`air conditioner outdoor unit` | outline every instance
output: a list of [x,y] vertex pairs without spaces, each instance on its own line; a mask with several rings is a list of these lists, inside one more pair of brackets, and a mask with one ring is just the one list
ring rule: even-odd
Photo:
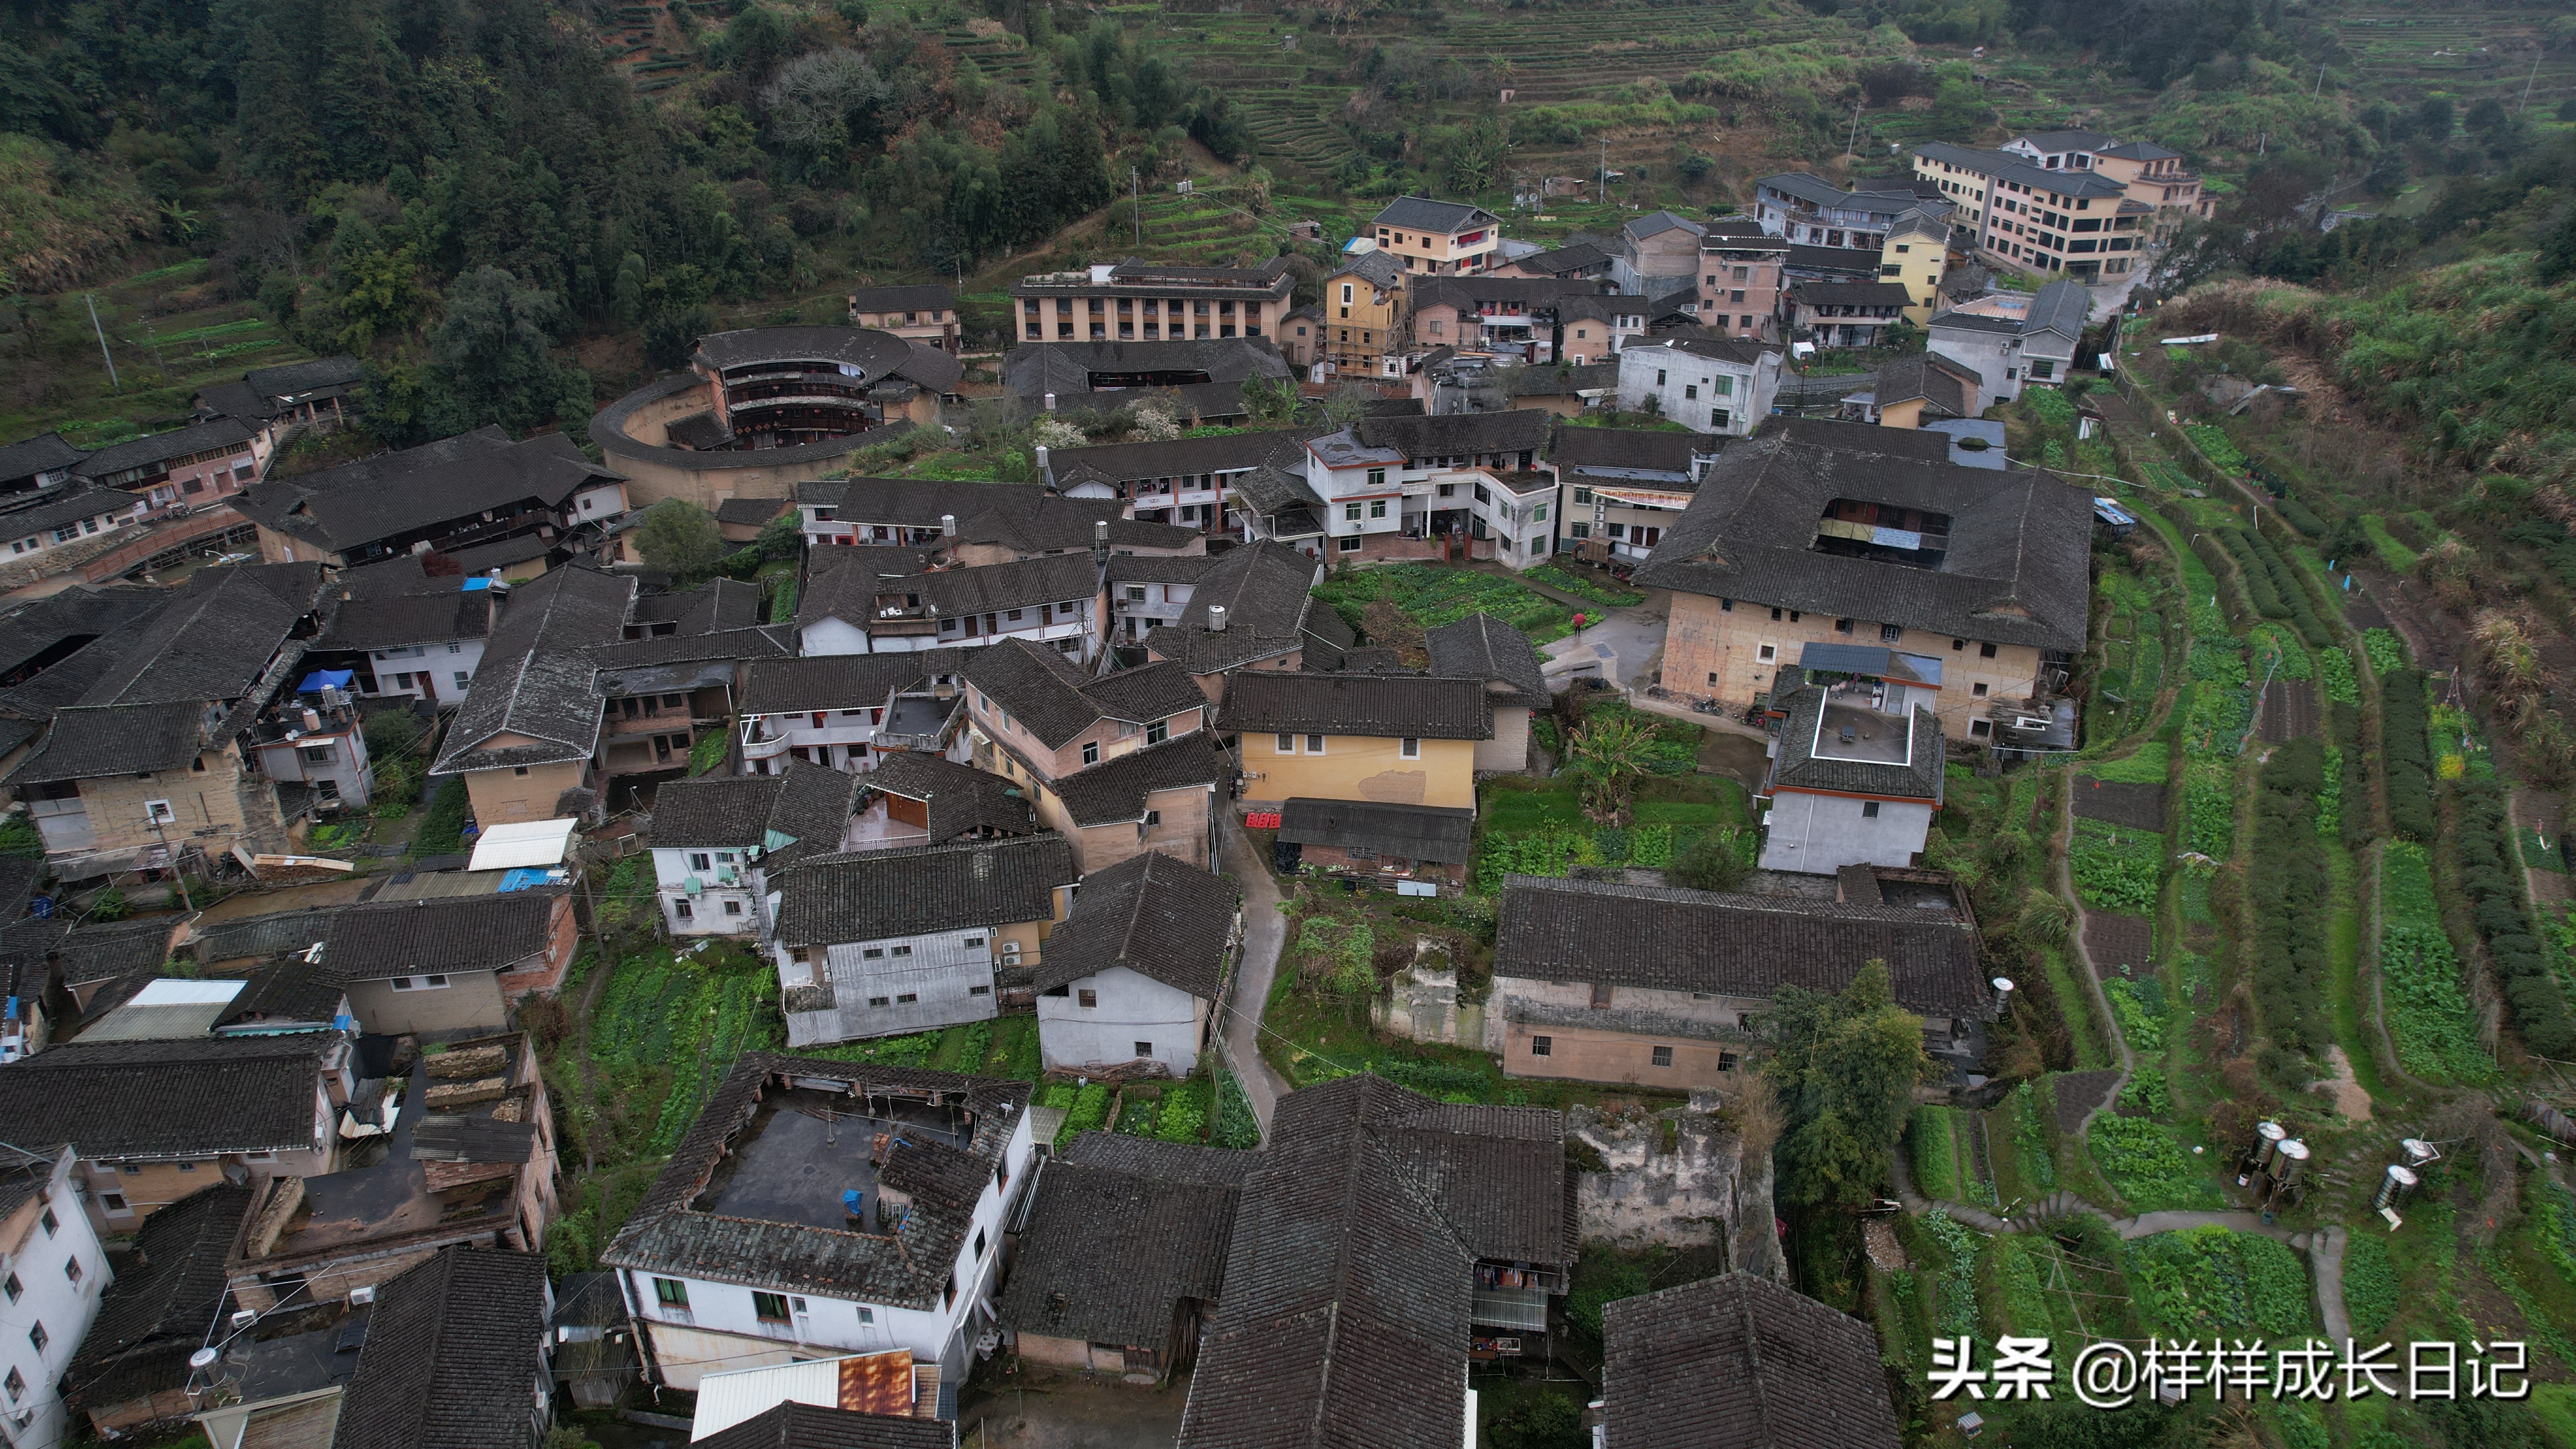
[[347,1296],[347,1301],[351,1307],[370,1305],[375,1299],[377,1290],[372,1284],[351,1289]]

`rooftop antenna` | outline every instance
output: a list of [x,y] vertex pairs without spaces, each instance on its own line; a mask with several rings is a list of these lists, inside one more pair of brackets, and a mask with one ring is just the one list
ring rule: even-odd
[[121,387],[95,306],[94,293],[85,293],[85,300],[111,381],[112,390],[121,394]]

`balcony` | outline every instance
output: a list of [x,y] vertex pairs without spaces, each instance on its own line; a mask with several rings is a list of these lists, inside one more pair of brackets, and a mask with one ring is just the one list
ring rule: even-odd
[[1542,1288],[1503,1288],[1478,1285],[1473,1291],[1470,1319],[1476,1325],[1543,1332],[1548,1327],[1547,1292]]
[[742,757],[747,761],[764,761],[781,755],[790,747],[786,737],[765,737],[760,733],[762,726],[758,720],[745,724],[741,742]]

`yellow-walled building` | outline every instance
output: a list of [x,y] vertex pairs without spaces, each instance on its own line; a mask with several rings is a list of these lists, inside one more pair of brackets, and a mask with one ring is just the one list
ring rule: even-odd
[[1949,228],[1947,222],[1917,211],[1901,217],[1882,242],[1879,280],[1903,285],[1912,301],[1903,309],[1904,320],[1917,327],[1927,326],[1940,300],[1937,289],[1947,265]]

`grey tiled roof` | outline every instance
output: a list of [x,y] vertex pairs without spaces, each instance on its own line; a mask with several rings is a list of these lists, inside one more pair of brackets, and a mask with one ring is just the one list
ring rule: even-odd
[[19,786],[186,768],[201,752],[207,707],[198,703],[176,702],[163,704],[69,707],[56,712],[53,726],[40,748],[9,779]]
[[1394,449],[1410,458],[1423,458],[1535,451],[1543,447],[1555,415],[1543,409],[1529,408],[1494,412],[1415,417],[1398,416],[1363,418],[1353,427],[1360,441],[1370,447]]
[[67,985],[83,985],[139,972],[156,972],[169,955],[170,934],[180,917],[159,916],[112,923],[87,921],[37,938],[39,928],[57,923],[19,919],[0,929],[0,961],[18,955],[21,935],[28,937],[24,948],[38,960],[48,948],[58,953],[60,974]]
[[1171,1351],[1182,1302],[1208,1304],[1220,1299],[1228,1247],[1240,1194],[1235,1188],[1180,1183],[1061,1161],[1049,1165],[1038,1181],[1012,1277],[997,1306],[1002,1324],[1018,1332],[1079,1341],[1148,1347],[1161,1354]]
[[1390,252],[1372,251],[1349,256],[1327,276],[1327,280],[1344,275],[1353,275],[1379,290],[1392,291],[1400,289],[1405,275],[1402,263]]
[[1370,848],[1380,856],[1461,865],[1471,858],[1474,810],[1360,801],[1329,800],[1300,797],[1284,801],[1278,839],[1291,844]]
[[[56,594],[0,605],[0,672],[11,672],[64,645],[74,645],[83,656],[93,651],[100,636],[113,636],[169,601],[169,594],[161,589],[119,585],[101,588],[75,583]],[[61,670],[67,660],[55,660],[36,677],[40,680]],[[24,684],[0,694],[0,709],[5,709]],[[115,654],[113,648],[99,652],[102,665]],[[81,648],[76,642],[87,636],[93,645]],[[64,701],[78,697],[76,689]]]
[[1539,1247],[1520,1260],[1569,1264],[1574,1255],[1559,1118],[1543,1108],[1447,1107],[1365,1073],[1292,1093],[1279,1100],[1270,1141],[1245,1185],[1215,1319],[1203,1332],[1201,1356],[1178,1438],[1183,1449],[1241,1446],[1422,1445],[1457,1442],[1466,1424],[1466,1359],[1473,1266],[1483,1243]]
[[771,831],[790,838],[789,843],[763,855],[764,866],[772,873],[800,858],[840,850],[861,780],[854,774],[791,758],[781,774],[726,777],[712,776],[668,782],[659,787],[654,803],[652,837],[657,846],[739,848],[761,846]]
[[374,650],[487,637],[496,609],[488,591],[450,592],[351,598],[340,603],[327,633],[314,642],[317,650]]
[[1708,228],[1700,224],[1675,215],[1668,211],[1659,211],[1628,221],[1622,228],[1623,234],[1630,238],[1640,240],[1678,228],[1696,237],[1705,236]]
[[1701,448],[1714,450],[1709,439],[1683,431],[1597,428],[1566,425],[1558,427],[1551,438],[1547,458],[1561,469],[1613,468],[1676,474],[1686,479]]
[[1165,791],[1221,784],[1233,774],[1233,760],[1214,741],[1213,732],[1201,728],[1050,781],[1049,785],[1077,827],[1142,821],[1154,794]]
[[497,426],[319,472],[263,480],[237,499],[235,509],[265,526],[340,553],[384,539],[532,502],[557,510],[580,489],[616,481],[621,475],[588,461],[568,435],[546,434],[513,444]]
[[972,1227],[971,1215],[918,1204],[891,1235],[862,1234],[796,1223],[714,1215],[693,1208],[734,1139],[760,1110],[762,1089],[779,1073],[807,1080],[862,1082],[884,1089],[959,1094],[975,1123],[968,1151],[990,1168],[998,1163],[1029,1102],[1030,1084],[901,1067],[771,1053],[748,1053],[736,1061],[620,1233],[600,1256],[604,1264],[873,1303],[935,1311]]
[[550,928],[563,892],[538,888],[486,895],[438,897],[348,906],[332,923],[321,958],[336,980],[372,980],[423,973],[503,971],[546,952],[551,940]]
[[363,366],[353,355],[341,354],[332,356],[248,370],[242,380],[265,398],[286,399],[330,388],[354,386],[363,380]]
[[793,507],[792,500],[784,498],[760,498],[738,497],[720,502],[714,513],[720,524],[760,527],[768,524]]
[[2017,154],[1962,146],[1946,142],[1927,142],[1914,147],[1914,155],[1941,161],[1979,174],[2062,195],[2091,198],[2124,196],[2126,187],[2106,176],[2086,170],[2050,170]]
[[540,1353],[545,1327],[547,1277],[544,1259],[533,1254],[451,1246],[380,1285],[357,1366],[346,1387],[332,1449],[486,1449],[529,1442],[537,1407],[534,1395],[547,1367]]
[[1967,389],[1978,382],[1975,372],[1929,351],[1884,362],[1877,371],[1872,389],[1876,406],[1882,409],[1896,403],[1919,399],[1927,405],[1927,418],[1968,416]]
[[1488,692],[1494,702],[1544,708],[1549,698],[1538,653],[1526,635],[1490,615],[1479,613],[1426,631],[1426,647],[1432,674],[1450,678],[1478,679],[1506,687],[1500,692]]
[[1008,779],[917,750],[882,754],[862,782],[867,787],[926,803],[931,843],[943,843],[986,830],[1007,835],[1032,835],[1038,828],[1031,805],[1021,790]]
[[[1024,343],[1009,350],[1002,360],[1004,388],[1016,395],[1033,400],[1050,391],[1058,394],[1060,409],[1068,396],[1090,392],[1092,374],[1204,373],[1212,384],[1238,385],[1248,379],[1287,377],[1291,371],[1275,346],[1265,339],[1240,338],[1155,341],[1076,341]],[[1110,394],[1124,401],[1138,400],[1142,394],[1124,391]]]
[[1803,305],[1903,307],[1913,304],[1911,295],[1901,283],[1875,281],[1853,282],[1824,282],[1794,282],[1791,289],[1794,301]]
[[956,1449],[956,1422],[927,1418],[872,1414],[791,1401],[786,1401],[718,1432],[696,1440],[691,1449]]
[[1064,1162],[1182,1184],[1240,1189],[1261,1159],[1255,1152],[1161,1141],[1157,1138],[1105,1132],[1078,1133],[1072,1144],[1056,1155]]
[[789,713],[879,707],[896,691],[945,673],[954,676],[977,651],[939,649],[922,651],[754,659],[748,667],[740,707],[746,715]]
[[1097,678],[1089,678],[1056,651],[1018,639],[1006,639],[980,652],[965,669],[967,680],[1050,748],[1059,748],[1103,718],[1143,725],[1205,708],[1207,702],[1186,671],[1172,664],[1148,664]]
[[1471,204],[1445,201],[1407,194],[1389,201],[1372,220],[1372,225],[1411,230],[1450,232],[1467,229],[1477,225],[1500,225],[1491,213]]
[[870,381],[892,373],[934,392],[949,392],[962,374],[962,364],[942,352],[883,331],[847,326],[791,326],[744,329],[701,336],[695,359],[722,370],[761,362],[818,362],[859,367]]
[[1902,1439],[1885,1380],[1877,1337],[1866,1324],[1796,1291],[1748,1273],[1736,1273],[1611,1302],[1604,1312],[1604,1442],[1608,1449],[1760,1449],[1783,1444],[1808,1449],[1895,1449]]
[[1859,906],[1799,897],[1740,895],[1513,875],[1506,880],[1494,972],[1498,976],[1766,998],[1785,985],[1839,992],[1868,960],[1886,962],[1896,1000],[1908,1010],[1931,1016],[1984,1016],[1991,1013],[1974,924],[1950,914],[1905,907]]
[[157,1392],[183,1390],[188,1377],[187,1358],[204,1344],[225,1304],[226,1260],[252,1198],[251,1188],[218,1181],[152,1213],[136,1230],[134,1249],[105,1293],[69,1372],[74,1407],[103,1407]]
[[681,663],[788,658],[793,653],[791,632],[787,626],[758,625],[693,634],[687,632],[593,645],[587,651],[590,661],[601,671],[624,671]]
[[915,312],[924,311],[955,312],[956,304],[952,290],[944,284],[896,284],[856,287],[849,293],[849,305],[853,311],[868,312],[902,311]]
[[219,1153],[308,1149],[314,1144],[317,1086],[325,1051],[337,1038],[322,1034],[89,1043],[75,1039],[0,1068],[0,1118],[25,1140],[71,1142],[87,1158],[209,1156]]
[[1317,510],[1323,503],[1302,472],[1283,467],[1263,466],[1234,476],[1229,484],[1255,512],[1268,515],[1299,506]]
[[916,592],[944,618],[1092,599],[1099,589],[1098,566],[1086,551],[915,575],[885,584],[886,592]]
[[1241,896],[1230,881],[1165,854],[1147,851],[1085,876],[1073,910],[1050,936],[1032,983],[1042,991],[1121,966],[1204,1000],[1213,1001],[1220,990]]
[[1114,556],[1106,563],[1106,581],[1111,584],[1162,582],[1196,584],[1222,560],[1220,555],[1145,555],[1123,554]]
[[1078,880],[1069,846],[1062,837],[1051,833],[1016,839],[948,844],[828,856],[801,862],[783,877],[777,936],[788,945],[828,945],[970,927],[1053,919],[1055,890]]
[[[1313,601],[1310,594],[1320,566],[1293,547],[1265,540],[1229,550],[1198,583],[1178,622],[1148,632],[1148,649],[1159,657],[1171,660],[1195,676],[1302,649],[1310,619],[1331,611]],[[1213,635],[1206,630],[1212,607],[1226,608],[1226,630]]]
[[231,918],[197,927],[194,955],[201,965],[240,960],[265,960],[290,952],[301,951],[328,938],[331,923],[345,907],[333,906]]
[[2091,303],[2090,291],[2082,282],[2072,279],[2060,279],[2044,285],[2032,299],[2022,330],[2025,337],[2037,332],[2052,332],[2062,335],[2071,344],[2080,338],[2088,320]]
[[[1669,529],[1636,577],[1639,585],[1901,625],[1965,638],[2073,651],[2084,647],[2089,601],[2090,495],[2040,471],[1979,469],[1950,464],[1945,435],[1795,419],[1723,450],[1680,520]],[[1826,506],[1840,497],[1948,514],[1951,544],[1939,569],[1823,553],[1811,547]]]
[[761,622],[761,589],[755,584],[721,577],[695,587],[639,596],[633,603],[627,619],[628,624],[672,623],[679,635],[695,635],[751,627]]
[[135,513],[141,505],[136,495],[112,488],[79,487],[24,501],[23,505],[0,515],[0,540],[13,539],[94,517]]
[[49,472],[74,466],[88,456],[86,452],[67,443],[55,432],[49,431],[0,447],[0,479],[26,478],[40,472]]
[[1073,468],[1086,468],[1112,481],[1184,476],[1233,471],[1263,465],[1287,465],[1302,458],[1302,440],[1320,430],[1312,428],[1291,428],[1228,434],[1223,436],[1109,444],[1057,450],[1051,454],[1050,465],[1059,475]]
[[1421,677],[1249,671],[1232,677],[1219,710],[1219,728],[1232,731],[1335,734],[1385,738],[1492,739],[1492,708],[1481,680]]
[[[1816,756],[1812,748],[1826,697],[1821,687],[1805,686],[1773,702],[1773,708],[1786,710],[1778,751],[1771,763],[1765,790],[1799,789],[1865,797],[1941,801],[1944,782],[1945,738],[1938,716],[1929,708],[1918,709],[1913,721],[1914,735],[1909,763],[1894,764]],[[1901,722],[1890,719],[1889,728],[1900,727]]]
[[[555,569],[516,590],[432,771],[438,774],[589,759],[601,727],[601,697],[594,682],[597,668],[585,650],[619,640],[635,581],[576,567]],[[493,738],[506,732],[529,736],[536,744],[496,745]]]
[[96,478],[127,470],[148,467],[177,457],[222,448],[248,449],[253,431],[238,419],[218,418],[167,432],[151,435],[110,446],[91,454],[74,468],[78,476]]
[[85,705],[192,703],[238,700],[249,692],[304,615],[313,609],[321,591],[321,565],[308,563],[248,565],[202,570],[181,587],[168,606],[137,625],[115,664],[80,700]]

